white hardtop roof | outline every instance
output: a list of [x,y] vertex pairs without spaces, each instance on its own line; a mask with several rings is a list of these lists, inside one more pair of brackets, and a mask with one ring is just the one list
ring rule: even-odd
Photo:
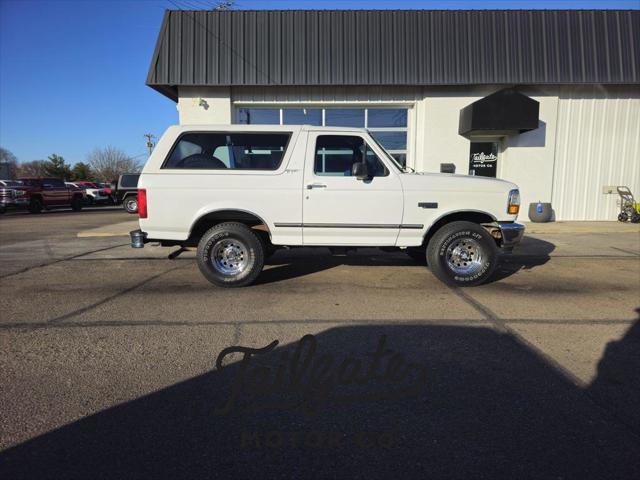
[[354,127],[321,126],[305,125],[256,125],[234,124],[195,124],[193,125],[175,125],[171,127],[177,129],[181,132],[204,131],[231,131],[240,132],[244,131],[249,132],[268,132],[281,131],[288,132],[301,130],[306,131],[347,132],[366,132],[366,129]]

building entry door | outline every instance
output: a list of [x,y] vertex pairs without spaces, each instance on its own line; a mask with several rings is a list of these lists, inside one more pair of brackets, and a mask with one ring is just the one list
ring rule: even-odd
[[469,169],[469,175],[489,177],[496,177],[497,172],[498,152],[498,142],[476,142],[472,141],[470,144]]

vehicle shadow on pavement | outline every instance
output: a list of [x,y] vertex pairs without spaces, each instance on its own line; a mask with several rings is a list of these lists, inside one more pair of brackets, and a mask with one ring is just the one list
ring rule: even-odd
[[[282,345],[267,353],[255,354],[244,364],[240,353],[222,358],[221,368],[82,419],[2,452],[0,459],[1,478],[322,478],[640,478],[640,445],[637,407],[640,395],[638,384],[638,320],[625,338],[607,348],[597,379],[586,390],[575,385],[561,372],[513,336],[482,326],[388,324],[331,328],[301,342]],[[275,339],[269,338],[252,348],[265,347]],[[212,366],[220,352],[212,351]]]
[[501,260],[498,267],[491,278],[489,283],[498,281],[513,275],[522,270],[528,270],[545,264],[551,259],[550,255],[556,248],[553,243],[543,240],[525,235],[520,244],[517,246],[512,254],[505,255],[501,255]]
[[266,266],[253,285],[267,284],[304,276],[330,269],[343,265],[358,266],[419,266],[416,262],[401,252],[387,253],[375,248],[368,248],[350,252],[344,255],[333,255],[325,248],[297,248],[289,250],[283,249],[278,251],[270,258],[265,261]]
[[[264,263],[268,266],[260,275],[254,285],[265,284],[286,280],[319,272],[343,265],[356,266],[412,266],[424,268],[425,264],[415,261],[401,251],[387,252],[374,248],[366,248],[349,252],[344,255],[333,255],[326,249],[295,248],[290,250],[279,250]],[[501,280],[515,274],[521,270],[534,268],[543,265],[549,261],[551,252],[555,249],[555,244],[539,239],[525,236],[515,254],[501,255],[500,262],[489,283]]]

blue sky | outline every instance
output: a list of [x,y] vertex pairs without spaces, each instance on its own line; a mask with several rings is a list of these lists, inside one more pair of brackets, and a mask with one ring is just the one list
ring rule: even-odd
[[[70,0],[0,0],[0,146],[9,149],[22,161],[46,158],[51,153],[61,154],[71,163],[84,160],[87,153],[94,148],[109,145],[120,147],[132,156],[143,155],[145,150],[143,133],[150,132],[160,136],[166,127],[178,121],[175,103],[144,85],[147,71],[164,10],[177,8],[170,0]],[[469,0],[465,1],[365,0],[322,1],[318,0],[237,0],[237,7],[245,9],[332,8],[480,9],[500,8],[640,8],[640,0],[628,1],[557,1]],[[207,0],[171,0],[185,9],[203,8],[215,2]]]

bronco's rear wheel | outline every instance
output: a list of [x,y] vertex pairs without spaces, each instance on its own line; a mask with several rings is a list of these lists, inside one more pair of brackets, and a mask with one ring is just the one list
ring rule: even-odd
[[256,234],[250,228],[243,224],[235,222],[226,222],[217,225],[208,230],[202,237],[198,246],[197,257],[198,267],[207,280],[216,285],[223,287],[240,287],[248,285],[255,281],[262,270],[264,263],[264,249],[263,244]]
[[456,286],[472,286],[484,283],[491,277],[497,265],[498,251],[495,241],[487,231],[481,226],[471,222],[460,221],[447,224],[437,231],[430,241],[427,248],[427,258],[429,266],[436,277],[445,283]]

